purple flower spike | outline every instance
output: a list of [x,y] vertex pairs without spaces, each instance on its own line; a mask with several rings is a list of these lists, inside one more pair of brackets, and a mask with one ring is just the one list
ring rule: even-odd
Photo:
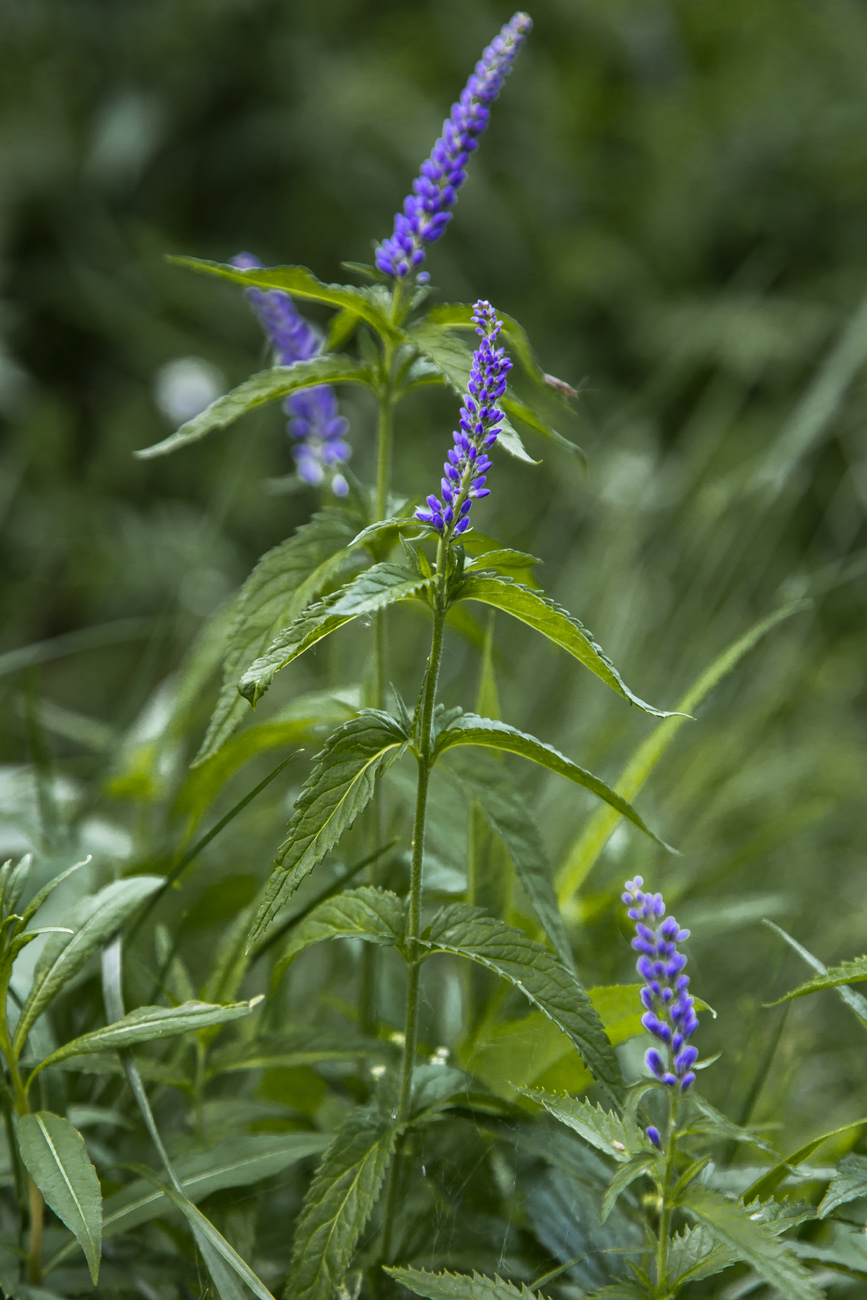
[[[436,142],[429,158],[422,164],[421,173],[413,184],[413,193],[406,198],[402,212],[396,215],[393,234],[380,245],[376,253],[376,264],[381,271],[398,279],[404,279],[419,268],[425,257],[425,246],[440,238],[452,216],[451,209],[466,178],[466,166],[489,122],[490,106],[496,99],[518,51],[532,28],[532,22],[527,14],[518,11],[485,50],[449,118],[444,122],[442,135]],[[424,271],[418,280],[428,278]]]
[[473,320],[483,341],[474,353],[470,379],[460,412],[459,427],[453,434],[455,447],[449,451],[441,483],[442,501],[432,494],[427,497],[427,507],[416,510],[416,519],[432,526],[448,541],[454,535],[460,535],[469,528],[469,513],[473,500],[489,495],[491,490],[484,486],[492,463],[485,453],[496,442],[504,415],[498,404],[506,386],[506,376],[513,365],[502,349],[493,347],[502,326],[490,303],[482,299],[475,304]]
[[684,1093],[696,1079],[692,1068],[698,1057],[698,1050],[686,1042],[698,1026],[693,997],[688,992],[689,978],[681,973],[687,959],[675,946],[689,937],[689,931],[680,928],[673,917],[666,917],[662,895],[644,893],[642,876],[627,882],[622,898],[628,907],[628,916],[635,922],[636,936],[632,946],[642,953],[637,964],[638,973],[645,979],[645,986],[641,991],[641,1000],[645,1008],[641,1024],[664,1046],[664,1054],[654,1047],[646,1052],[645,1063],[650,1072],[667,1086]]
[[[348,421],[339,415],[336,395],[331,385],[318,385],[292,393],[284,403],[284,409],[290,417],[286,429],[296,441],[292,452],[299,478],[314,487],[327,482],[336,495],[346,495],[349,486],[339,467],[350,458],[351,450],[345,440]],[[321,343],[311,326],[297,310],[290,295],[280,290],[263,290],[251,285],[245,293],[274,348],[279,364],[290,365],[297,361],[307,360],[319,354]],[[232,259],[232,264],[240,269],[260,268],[261,264],[251,253],[241,253]]]

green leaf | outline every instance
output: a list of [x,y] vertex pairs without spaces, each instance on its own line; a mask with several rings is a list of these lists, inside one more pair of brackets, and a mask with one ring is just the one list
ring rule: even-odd
[[[500,341],[506,344],[511,355],[520,362],[529,377],[544,391],[553,397],[557,397],[557,390],[552,388],[535,354],[526,331],[514,318],[498,310],[497,315],[502,322]],[[424,319],[431,324],[446,329],[462,328],[476,330],[473,320],[474,304],[445,303],[433,306]]]
[[626,1163],[638,1145],[648,1148],[647,1142],[635,1126],[629,1126],[617,1115],[585,1101],[567,1096],[555,1096],[538,1089],[521,1090],[524,1095],[537,1104],[542,1106],[555,1118],[570,1128],[597,1150],[621,1163]]
[[83,859],[75,863],[49,881],[40,889],[27,906],[21,916],[19,928],[23,930],[45,902],[59,885],[80,868],[90,863],[92,857],[89,855]]
[[820,1135],[810,1141],[778,1163],[759,1178],[744,1192],[742,1199],[747,1205],[755,1200],[764,1201],[771,1197],[788,1175],[811,1156],[821,1146],[828,1141],[867,1125],[867,1119],[860,1119]]
[[667,847],[646,825],[634,808],[597,777],[583,769],[552,747],[534,737],[496,720],[481,718],[474,714],[466,713],[454,719],[437,737],[435,757],[454,746],[467,745],[483,746],[517,754],[537,763],[583,787],[613,807],[656,842]]
[[387,1048],[381,1041],[362,1037],[353,1033],[337,1034],[306,1030],[282,1034],[259,1036],[253,1041],[236,1041],[211,1053],[207,1077],[214,1077],[220,1073],[252,1069],[291,1068],[356,1058],[381,1058],[387,1054]]
[[93,1284],[97,1282],[100,1262],[102,1233],[102,1204],[98,1176],[88,1157],[83,1137],[66,1120],[50,1112],[39,1112],[22,1116],[18,1122],[18,1141],[21,1155],[28,1172],[49,1206],[77,1238],[85,1254]]
[[298,955],[311,945],[335,938],[358,938],[377,945],[403,947],[405,932],[405,904],[397,895],[387,890],[370,886],[364,886],[346,891],[320,904],[297,926],[275,967],[273,978],[276,980]]
[[[408,336],[411,341],[436,369],[441,378],[456,394],[463,395],[467,390],[472,368],[472,349],[465,342],[441,327],[423,322],[411,329]],[[529,464],[538,464],[529,455],[510,420],[506,414],[497,443],[516,458]],[[432,376],[426,376],[429,383]],[[505,410],[505,402],[500,404]]]
[[219,1006],[201,1002],[187,1002],[175,1007],[145,1006],[127,1014],[120,1020],[68,1042],[41,1061],[32,1072],[29,1083],[43,1069],[70,1057],[107,1051],[118,1051],[141,1043],[175,1036],[212,1025],[223,1024],[249,1014],[261,998],[225,1006]]
[[351,311],[372,326],[379,334],[398,338],[398,331],[391,321],[387,310],[392,295],[378,286],[365,287],[326,284],[318,280],[307,268],[300,266],[285,266],[270,268],[254,268],[244,271],[233,266],[184,256],[172,256],[167,259],[170,263],[229,280],[242,285],[270,289],[280,289],[299,299],[318,302]]
[[863,956],[850,961],[846,961],[835,967],[828,968],[825,974],[818,976],[784,995],[769,1005],[774,1006],[812,993],[867,980],[867,956]]
[[[772,1145],[754,1133],[734,1123],[705,1100],[698,1092],[690,1091],[690,1102],[699,1112],[702,1118],[698,1123],[692,1122],[690,1126],[690,1132],[698,1131],[731,1142],[750,1144],[777,1159],[777,1154]],[[746,1203],[757,1198],[763,1200],[771,1195],[771,1190],[763,1192],[756,1191],[744,1198]]]
[[856,1155],[848,1155],[841,1160],[837,1173],[830,1184],[818,1209],[818,1218],[824,1218],[842,1205],[857,1199],[867,1196],[867,1157]]
[[716,1191],[693,1184],[683,1196],[683,1209],[690,1218],[706,1227],[718,1244],[733,1251],[739,1259],[750,1266],[768,1285],[777,1289],[788,1300],[822,1300],[823,1293],[800,1262],[772,1232],[753,1215],[753,1208],[727,1199]]
[[476,600],[503,610],[540,632],[555,644],[569,652],[621,696],[653,716],[668,718],[671,714],[658,710],[637,697],[625,684],[616,669],[580,622],[540,591],[528,588],[494,573],[472,571],[467,574],[456,595],[458,599]]
[[238,679],[244,668],[264,652],[281,630],[298,618],[311,601],[316,600],[344,565],[349,545],[358,531],[359,517],[347,510],[332,507],[318,513],[292,536],[262,557],[236,597],[231,624],[227,633],[222,689],[205,737],[193,763],[201,764],[219,749],[249,709],[238,691]]
[[388,562],[382,562],[371,567],[329,597],[310,606],[273,641],[264,654],[249,666],[241,678],[237,689],[254,706],[269,687],[275,675],[314,644],[356,617],[373,613],[391,604],[417,596],[428,586],[428,579],[404,566]]
[[621,1194],[635,1181],[640,1177],[651,1174],[662,1158],[659,1154],[653,1151],[646,1151],[637,1154],[621,1165],[612,1178],[604,1194],[600,1212],[600,1221],[605,1223]]
[[738,1261],[738,1254],[731,1248],[717,1243],[707,1227],[699,1225],[687,1228],[669,1240],[668,1253],[668,1281],[671,1286],[678,1284],[683,1287],[689,1282],[701,1280],[720,1272]]
[[164,882],[161,877],[142,875],[117,881],[79,902],[68,919],[75,933],[70,936],[58,934],[46,943],[35,969],[32,986],[20,1015],[13,1042],[13,1050],[19,1055],[34,1022],[64,985],[77,974],[91,956],[109,940],[144,899],[160,888]]
[[200,440],[213,431],[224,428],[252,409],[304,388],[327,383],[348,382],[373,383],[373,374],[370,367],[346,355],[326,354],[295,362],[291,365],[279,365],[253,375],[230,392],[218,398],[207,407],[182,425],[173,433],[158,443],[135,452],[138,459],[149,459],[169,454],[189,444]]
[[284,1297],[289,1300],[331,1300],[341,1283],[354,1254],[359,1239],[375,1205],[395,1147],[397,1129],[376,1105],[353,1110],[324,1156],[309,1189],[296,1227],[292,1258]]
[[518,1287],[497,1277],[490,1278],[475,1272],[471,1275],[444,1272],[439,1274],[406,1267],[386,1267],[385,1271],[407,1289],[429,1300],[538,1300],[538,1293],[521,1283]]
[[513,984],[570,1038],[588,1069],[613,1100],[617,1101],[622,1093],[622,1079],[615,1055],[592,1003],[571,972],[545,948],[529,939],[520,931],[483,914],[479,909],[457,904],[440,910],[419,942],[431,952],[446,952],[467,958],[491,969]]
[[[828,975],[828,968],[817,958],[774,922],[765,919],[764,924],[781,936],[803,959],[810,966],[822,977]],[[851,989],[846,985],[834,985],[835,991],[837,995],[854,1013],[862,1024],[867,1028],[867,999],[861,994]]]
[[[807,602],[801,601],[778,610],[755,625],[743,636],[727,647],[691,685],[678,703],[675,711],[658,724],[629,760],[614,788],[625,799],[633,801],[682,727],[698,709],[708,695],[715,687],[766,634],[785,619],[807,607]],[[562,906],[572,898],[584,882],[618,823],[620,814],[612,807],[597,809],[573,843],[557,876],[558,897]]]
[[586,1295],[585,1300],[648,1300],[655,1294],[638,1280],[633,1281],[628,1279],[618,1281]]
[[405,733],[390,715],[376,710],[365,710],[332,733],[316,760],[313,770],[298,797],[286,840],[279,850],[279,864],[267,883],[264,897],[251,932],[249,943],[252,947],[261,940],[279,912],[303,880],[338,841],[372,797],[376,778],[404,752],[408,743]]

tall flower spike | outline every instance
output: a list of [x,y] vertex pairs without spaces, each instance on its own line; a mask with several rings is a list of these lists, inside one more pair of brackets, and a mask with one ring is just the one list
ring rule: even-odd
[[[290,417],[286,428],[295,441],[292,451],[299,477],[314,487],[328,481],[336,495],[345,495],[349,487],[339,467],[350,458],[351,450],[345,440],[349,422],[339,415],[336,395],[331,385],[317,385],[291,394],[284,403],[284,409]],[[280,364],[287,365],[316,356],[320,350],[320,340],[311,326],[297,310],[290,295],[280,290],[263,290],[251,285],[245,293],[274,349]],[[261,268],[261,263],[250,253],[240,253],[231,262],[240,269]]]
[[[380,245],[376,253],[376,264],[380,271],[402,280],[418,268],[425,258],[425,246],[440,238],[452,216],[451,209],[466,178],[466,166],[489,122],[490,106],[496,99],[518,51],[532,28],[532,21],[526,13],[517,12],[486,49],[449,117],[444,123],[442,135],[436,142],[429,158],[422,164],[420,176],[413,182],[413,192],[405,200],[402,213],[396,214],[393,235]],[[427,279],[427,273],[421,273],[420,280]]]
[[[636,934],[631,944],[640,954],[636,969],[646,983],[640,995],[645,1009],[642,1024],[662,1044],[663,1052],[651,1047],[646,1053],[645,1062],[649,1070],[666,1086],[685,1092],[696,1079],[692,1069],[699,1052],[687,1042],[698,1026],[693,997],[688,993],[689,979],[683,972],[687,958],[677,950],[677,944],[689,937],[689,931],[680,928],[673,916],[665,917],[665,905],[661,895],[644,893],[642,876],[626,882],[623,900],[628,906],[628,916],[635,922]],[[655,1129],[647,1132],[655,1146],[659,1144],[659,1135]]]
[[416,510],[416,519],[433,527],[447,540],[469,529],[469,514],[473,500],[489,495],[490,490],[485,487],[487,472],[492,463],[486,453],[496,441],[504,415],[498,404],[506,388],[506,377],[512,366],[503,349],[494,346],[502,326],[489,302],[481,300],[474,305],[473,320],[482,342],[474,353],[470,379],[460,412],[459,427],[453,434],[455,446],[449,450],[441,482],[442,500],[432,494],[427,497],[427,507]]

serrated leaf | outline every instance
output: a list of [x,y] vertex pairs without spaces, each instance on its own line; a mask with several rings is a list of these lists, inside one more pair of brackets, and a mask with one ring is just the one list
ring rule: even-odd
[[371,886],[363,886],[356,889],[346,891],[320,904],[293,930],[289,942],[275,966],[274,977],[275,981],[295,958],[311,945],[334,938],[357,938],[382,946],[403,947],[406,909],[404,901],[391,891]]
[[269,687],[275,675],[314,644],[358,616],[373,613],[394,603],[417,596],[428,586],[428,579],[404,566],[383,561],[364,571],[349,583],[325,599],[312,605],[274,640],[263,655],[255,660],[242,675],[237,689],[254,706]]
[[[702,1133],[711,1135],[729,1141],[750,1144],[777,1159],[777,1153],[772,1145],[753,1132],[734,1123],[710,1104],[698,1092],[690,1092],[690,1101],[703,1117],[698,1126],[690,1124],[690,1132],[698,1127]],[[770,1190],[763,1194],[757,1191],[745,1198],[747,1202],[757,1198],[764,1200],[770,1194]]]
[[610,1181],[603,1197],[600,1212],[600,1221],[605,1223],[621,1194],[635,1181],[640,1177],[651,1174],[653,1170],[660,1162],[662,1157],[654,1151],[644,1151],[630,1157],[615,1173]]
[[753,1215],[754,1211],[709,1189],[692,1184],[683,1196],[682,1208],[689,1217],[706,1227],[718,1244],[735,1252],[739,1260],[747,1264],[770,1286],[775,1288],[788,1300],[822,1300],[823,1292],[800,1262],[772,1232]]
[[[764,924],[781,936],[796,953],[823,978],[828,972],[828,968],[817,958],[807,950],[783,929],[772,921],[765,919]],[[835,986],[836,994],[854,1013],[861,1023],[867,1028],[867,1000],[864,996],[845,985]]]
[[360,518],[346,509],[328,508],[316,514],[290,537],[261,558],[235,599],[232,621],[227,634],[222,688],[205,737],[193,764],[201,764],[218,750],[247,712],[247,705],[238,692],[238,679],[243,669],[264,652],[280,631],[295,620],[339,572],[345,561],[348,547],[358,530]]
[[471,771],[464,767],[460,769],[459,781],[467,797],[476,802],[493,830],[504,843],[544,931],[564,966],[574,970],[574,961],[566,929],[556,901],[544,844],[529,807],[513,779],[497,764],[476,764]]
[[456,595],[458,599],[476,600],[503,610],[535,629],[576,658],[621,696],[651,715],[667,719],[672,714],[657,709],[643,701],[628,688],[611,662],[579,621],[540,591],[528,588],[497,574],[471,571],[465,577]]
[[280,289],[296,298],[347,309],[364,320],[382,335],[397,337],[398,333],[389,316],[387,308],[391,295],[377,286],[360,288],[356,286],[327,284],[320,281],[307,268],[300,266],[287,266],[241,270],[233,266],[185,256],[170,256],[167,261],[196,271],[226,279],[242,285],[270,289]]
[[[496,314],[502,323],[500,338],[508,347],[510,353],[520,362],[527,374],[540,388],[553,397],[557,396],[556,390],[552,389],[533,349],[526,331],[514,318],[498,309]],[[447,329],[462,328],[475,330],[473,315],[475,311],[474,305],[461,303],[444,303],[433,306],[424,318],[431,324]]]
[[469,1275],[445,1272],[439,1274],[407,1267],[386,1267],[385,1271],[407,1289],[429,1300],[538,1300],[538,1293],[522,1283],[516,1286],[496,1276],[492,1278],[476,1273]]
[[[785,619],[808,606],[802,601],[788,606],[763,619],[723,651],[697,678],[678,702],[675,711],[661,722],[636,750],[624,769],[614,787],[618,794],[630,801],[638,794],[681,728],[697,710],[713,689],[767,633]],[[612,807],[597,809],[573,843],[557,876],[557,890],[561,906],[574,896],[588,875],[618,823],[619,815]]]
[[818,976],[784,995],[768,1005],[774,1006],[815,992],[860,982],[867,980],[867,955],[849,961],[845,961],[837,966],[828,968],[825,974]]
[[867,1196],[867,1157],[856,1155],[848,1155],[841,1160],[838,1171],[828,1188],[818,1210],[818,1218],[824,1218],[838,1207],[851,1201]]
[[333,732],[316,759],[313,770],[298,797],[286,840],[279,850],[279,864],[270,877],[249,940],[250,947],[258,943],[299,884],[338,841],[372,797],[376,778],[402,754],[408,743],[405,733],[390,715],[376,710],[366,710]]
[[279,365],[255,374],[228,393],[218,398],[160,442],[134,452],[138,459],[150,459],[169,454],[203,438],[213,431],[224,428],[249,411],[302,389],[318,385],[342,382],[358,382],[372,386],[373,374],[369,366],[349,356],[328,353],[285,365]]
[[822,1134],[811,1140],[766,1172],[745,1191],[742,1198],[747,1205],[754,1200],[765,1201],[771,1197],[790,1172],[805,1161],[821,1146],[826,1142],[867,1124],[867,1119],[860,1119]]
[[102,1204],[98,1176],[88,1157],[83,1137],[64,1118],[44,1111],[21,1116],[18,1122],[18,1141],[21,1155],[28,1172],[49,1206],[77,1238],[84,1252],[92,1280],[96,1284],[99,1271],[102,1235]]
[[521,1089],[522,1093],[537,1104],[542,1106],[555,1118],[571,1129],[597,1150],[621,1163],[628,1161],[637,1144],[647,1145],[637,1128],[630,1128],[615,1114],[578,1098],[553,1096],[539,1089]]
[[667,847],[646,825],[638,813],[603,781],[579,766],[555,749],[534,737],[496,720],[481,718],[474,714],[464,713],[453,720],[448,728],[439,733],[436,744],[435,757],[454,746],[473,745],[488,747],[522,756],[580,785],[613,807],[656,842]]
[[397,1135],[395,1127],[376,1105],[353,1111],[324,1155],[309,1189],[296,1225],[292,1259],[284,1297],[289,1300],[331,1300],[339,1287],[355,1252],[358,1240],[378,1199],[382,1183],[393,1154]]
[[175,1007],[146,1006],[129,1013],[117,1022],[73,1039],[49,1055],[36,1066],[31,1076],[31,1081],[42,1069],[74,1056],[110,1051],[118,1051],[145,1042],[172,1037],[212,1025],[223,1024],[249,1014],[256,1004],[248,1001],[225,1006],[218,1006],[200,1002],[187,1002]]
[[19,1055],[34,1022],[64,985],[77,974],[91,956],[110,939],[141,902],[163,885],[162,877],[141,875],[117,881],[79,902],[69,919],[74,932],[71,936],[58,934],[47,942],[34,971],[33,982],[16,1027],[12,1049]]
[[465,957],[493,970],[513,984],[570,1038],[585,1064],[602,1087],[616,1102],[622,1093],[622,1079],[616,1058],[592,1003],[569,970],[543,946],[529,939],[520,931],[485,915],[478,909],[457,903],[438,912],[419,942],[431,952],[446,952]]
[[730,1247],[718,1244],[707,1227],[702,1224],[694,1227],[688,1227],[670,1239],[668,1247],[668,1281],[671,1286],[678,1284],[683,1287],[689,1282],[701,1280],[722,1271],[738,1261],[738,1254]]

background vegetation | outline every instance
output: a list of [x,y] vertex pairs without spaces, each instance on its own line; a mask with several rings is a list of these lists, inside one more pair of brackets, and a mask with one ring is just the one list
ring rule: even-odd
[[[582,388],[575,418],[559,426],[586,449],[589,467],[536,440],[536,468],[499,458],[482,528],[545,557],[544,588],[581,615],[643,697],[671,708],[703,667],[763,615],[802,595],[813,604],[774,630],[683,728],[637,805],[682,856],[673,858],[620,829],[566,911],[588,985],[628,979],[632,964],[614,904],[623,878],[641,870],[691,928],[695,991],[721,1014],[702,1023],[701,1051],[725,1053],[702,1087],[737,1120],[786,1126],[773,1137],[781,1150],[865,1113],[863,1049],[831,994],[794,1003],[778,1043],[783,1008],[761,1009],[806,973],[760,918],[773,918],[828,964],[863,951],[867,453],[864,441],[867,341],[867,15],[856,1],[538,0],[533,36],[498,106],[450,230],[428,262],[443,302],[485,295],[527,327],[546,370]],[[243,765],[207,811],[177,800],[215,695],[216,675],[178,676],[198,631],[242,581],[257,557],[307,519],[317,498],[288,484],[288,443],[274,406],[176,457],[141,463],[131,453],[162,438],[182,414],[175,361],[196,357],[200,381],[228,389],[264,360],[260,332],[238,291],[163,263],[165,251],[226,260],[241,248],[339,280],[341,258],[369,261],[478,52],[509,14],[486,3],[272,3],[260,0],[162,0],[111,6],[85,0],[5,0],[0,98],[0,409],[10,425],[1,449],[0,859],[35,846],[49,862],[74,847],[95,854],[95,879],[111,879],[118,866],[160,873],[291,750],[286,745]],[[498,683],[505,714],[612,781],[651,724],[521,632],[502,628]],[[219,935],[265,876],[307,766],[301,754],[209,845],[156,916],[169,924],[196,988]],[[403,407],[394,484],[408,496],[432,490],[457,405],[446,394]],[[582,795],[521,768],[556,868],[563,868],[592,806]],[[322,683],[324,664],[349,685],[363,672],[366,638],[359,632],[284,674],[279,703]],[[328,953],[299,966],[290,994],[297,1009],[324,990],[338,1021],[354,974],[350,958]],[[405,613],[394,619],[395,682],[410,694],[426,628]],[[358,477],[372,477],[373,408],[343,389]],[[444,665],[444,693],[475,689],[478,651],[453,635]],[[445,790],[434,842],[445,892],[463,846]],[[291,1075],[300,1113],[326,1124],[322,1076],[305,1067]],[[430,1042],[448,1041],[448,1007],[428,1008]],[[267,1074],[255,1086],[263,1108],[287,1083]],[[70,1016],[86,1028],[87,983]],[[383,988],[382,1015],[401,1023]]]

